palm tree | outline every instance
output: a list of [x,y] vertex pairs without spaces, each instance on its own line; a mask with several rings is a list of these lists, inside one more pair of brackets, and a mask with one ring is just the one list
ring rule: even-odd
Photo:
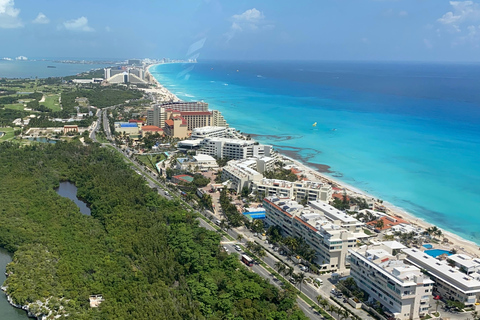
[[239,241],[241,243],[243,239],[244,238],[242,234],[238,234],[237,237],[237,241]]
[[333,315],[333,313],[339,312],[338,311],[337,307],[333,305],[329,305],[328,307],[328,311]]
[[306,276],[307,275],[303,272],[302,272],[297,275],[298,284],[299,282],[300,284],[300,290],[302,293],[302,283],[305,282]]
[[254,247],[254,243],[252,241],[248,241],[246,244],[246,248],[251,251],[252,251],[252,250]]
[[317,300],[320,306],[325,310],[326,308],[329,304],[327,300],[327,299],[322,298],[319,294],[319,296],[317,296]]
[[264,249],[262,248],[260,248],[256,253],[259,258],[264,258],[266,255],[266,253]]
[[340,309],[339,312],[340,319],[348,319],[348,318],[350,314],[350,312],[348,310],[344,309]]
[[437,229],[434,234],[435,236],[440,238],[443,234],[441,230],[437,228]]
[[280,261],[277,261],[274,266],[276,270],[277,270],[279,274],[281,274],[285,272],[286,268],[285,264]]
[[380,219],[376,222],[375,226],[376,228],[381,230],[382,228],[383,230],[384,225],[384,221],[381,219]]
[[286,271],[285,274],[286,276],[291,277],[292,277],[294,273],[294,269],[293,267],[289,267]]

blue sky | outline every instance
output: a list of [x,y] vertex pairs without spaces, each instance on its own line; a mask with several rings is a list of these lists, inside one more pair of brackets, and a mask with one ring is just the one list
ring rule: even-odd
[[0,56],[12,57],[22,55],[33,57],[108,58],[155,57],[188,58],[198,53],[200,59],[297,59],[320,60],[480,61],[480,1],[408,0],[301,0],[292,1],[272,0],[253,1],[241,0],[136,0],[0,0]]

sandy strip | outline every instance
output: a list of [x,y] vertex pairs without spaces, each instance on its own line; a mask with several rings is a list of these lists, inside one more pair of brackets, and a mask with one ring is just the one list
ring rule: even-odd
[[157,65],[158,64],[154,64],[147,67],[146,76],[146,78],[150,79],[150,83],[154,84],[156,88],[148,89],[142,89],[146,92],[154,93],[159,98],[157,99],[161,102],[167,102],[174,101],[172,102],[182,101],[182,100],[172,93],[158,82],[154,76],[150,73],[150,68]]
[[[347,194],[359,197],[365,197],[373,199],[379,199],[361,190],[324,174],[325,172],[329,172],[329,166],[320,164],[308,163],[308,159],[301,159],[297,152],[293,151],[283,150],[281,156],[293,162],[295,166],[299,168],[308,180],[324,182],[345,190]],[[480,257],[479,246],[473,242],[465,239],[457,235],[442,229],[442,233],[449,241],[448,245],[438,244],[434,244],[434,248],[449,250],[455,248],[458,253],[464,253],[476,257]],[[386,208],[386,213],[391,216],[396,216],[416,226],[426,229],[433,226],[433,225],[407,212],[401,208],[397,207],[390,203],[383,201],[382,205]],[[153,64],[147,68],[147,72],[158,88],[149,90],[159,90],[159,93],[168,97],[167,101],[182,101],[164,87],[153,77],[149,71]],[[297,158],[302,161],[306,161],[309,166],[297,160]],[[251,134],[252,138],[256,135]],[[317,170],[312,168],[313,165]]]

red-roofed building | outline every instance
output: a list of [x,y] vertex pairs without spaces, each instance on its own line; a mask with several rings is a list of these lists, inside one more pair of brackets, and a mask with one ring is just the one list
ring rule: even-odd
[[172,137],[177,138],[183,139],[189,137],[189,133],[187,127],[186,121],[180,116],[173,116],[173,117],[165,121],[164,133]]
[[[377,232],[378,232],[389,229],[394,226],[401,224],[409,224],[409,222],[397,217],[387,216],[383,216],[376,220],[367,223],[367,225],[373,226]],[[379,220],[383,221],[383,227],[378,229],[377,224]]]
[[157,134],[162,135],[164,134],[164,130],[163,129],[156,126],[151,125],[148,125],[141,127],[141,133],[143,138],[146,134],[154,134],[159,133]]
[[130,118],[129,123],[142,123],[143,125],[144,121],[142,120],[135,119],[131,119]]

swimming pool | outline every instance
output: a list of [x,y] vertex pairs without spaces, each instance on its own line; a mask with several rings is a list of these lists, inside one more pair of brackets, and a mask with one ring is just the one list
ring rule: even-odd
[[433,247],[433,245],[429,244],[423,244],[423,247],[427,249],[432,249]]
[[447,250],[436,249],[433,249],[429,250],[425,250],[424,252],[429,255],[435,258],[438,256],[443,254],[452,255],[452,253],[451,253]]

